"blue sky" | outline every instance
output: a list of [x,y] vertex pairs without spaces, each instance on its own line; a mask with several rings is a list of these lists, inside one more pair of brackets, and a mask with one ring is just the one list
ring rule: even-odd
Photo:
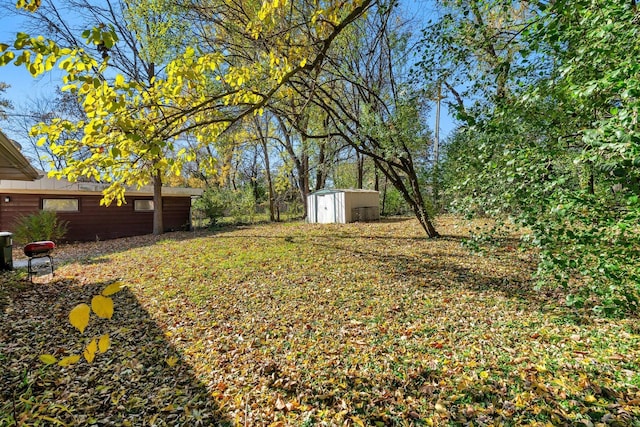
[[[47,73],[43,76],[34,79],[24,66],[17,67],[11,64],[0,68],[0,80],[12,86],[2,95],[11,100],[18,110],[20,106],[28,105],[30,100],[40,99],[54,93],[56,87],[63,85],[60,79],[61,74],[53,72]],[[409,17],[424,22],[434,13],[433,3],[429,0],[401,0],[401,6],[406,10]],[[9,42],[14,39],[17,32],[21,30],[21,21],[20,17],[5,14],[0,17],[0,42]],[[441,137],[445,137],[454,127],[454,123],[448,113],[447,108],[443,105],[441,113]],[[432,111],[429,126],[433,129],[435,125],[435,106]],[[20,135],[10,135],[13,139],[20,141]]]

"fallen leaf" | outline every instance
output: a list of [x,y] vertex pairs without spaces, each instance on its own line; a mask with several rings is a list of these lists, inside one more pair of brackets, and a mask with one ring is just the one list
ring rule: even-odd
[[98,349],[99,353],[103,353],[107,351],[109,349],[110,345],[110,338],[108,334],[105,334],[100,337],[98,341]]
[[435,405],[435,411],[442,414],[447,413],[447,410],[444,405],[443,405],[439,402],[438,401]]
[[354,424],[359,426],[361,427],[365,427],[365,425],[362,419],[357,416],[352,416],[350,417]]
[[88,363],[92,363],[95,357],[98,348],[97,343],[95,337],[85,348],[84,352],[83,353],[84,358],[86,359]]
[[92,309],[97,316],[101,318],[111,319],[114,311],[113,299],[100,295],[96,295],[92,298],[91,307]]
[[101,294],[104,296],[109,296],[114,294],[120,291],[125,285],[124,286],[122,282],[115,282],[111,284],[104,288]]
[[69,320],[71,324],[76,327],[82,334],[89,322],[90,314],[90,309],[87,304],[81,303],[83,304],[79,304],[70,311],[69,316]]
[[80,355],[72,355],[62,358],[58,363],[59,366],[64,367],[77,363],[80,359]]
[[55,364],[57,361],[57,360],[53,355],[49,354],[44,354],[39,356],[40,361],[41,361],[47,365]]

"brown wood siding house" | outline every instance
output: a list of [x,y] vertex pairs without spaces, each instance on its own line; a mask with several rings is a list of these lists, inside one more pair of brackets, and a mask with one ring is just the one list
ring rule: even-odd
[[[12,232],[17,220],[22,216],[45,210],[55,210],[60,219],[68,221],[68,230],[65,240],[70,242],[104,240],[153,233],[153,200],[151,187],[126,192],[126,203],[118,207],[114,202],[110,207],[100,206],[102,185],[94,183],[71,183],[67,181],[44,178],[33,182],[0,180],[0,230]],[[174,188],[163,187],[163,222],[165,232],[189,229],[191,222],[191,205],[192,197],[200,195],[202,191],[198,189]]]

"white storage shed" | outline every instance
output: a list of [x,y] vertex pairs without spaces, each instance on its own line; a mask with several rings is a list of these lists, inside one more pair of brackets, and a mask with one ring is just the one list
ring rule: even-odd
[[371,190],[335,189],[325,189],[310,194],[307,198],[307,209],[308,215],[306,220],[310,223],[347,223],[359,221],[372,221],[379,220],[380,216],[379,209],[379,192]]

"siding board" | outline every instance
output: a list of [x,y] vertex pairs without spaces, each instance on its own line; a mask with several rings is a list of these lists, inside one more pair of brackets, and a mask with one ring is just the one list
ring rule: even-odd
[[[79,198],[79,212],[57,212],[58,217],[69,222],[68,231],[65,241],[82,241],[105,240],[138,235],[149,234],[153,232],[153,211],[135,211],[133,200],[152,200],[152,197],[139,196],[128,198],[126,203],[121,206],[113,205],[106,207],[100,205],[101,196],[85,195],[48,195],[44,196],[37,194],[0,194],[0,230],[12,231],[19,217],[40,211],[43,198],[52,199],[58,198],[62,199]],[[186,197],[163,197],[163,219],[165,231],[181,230],[188,226],[190,222],[191,197]],[[12,199],[8,203],[3,200],[7,195]]]

